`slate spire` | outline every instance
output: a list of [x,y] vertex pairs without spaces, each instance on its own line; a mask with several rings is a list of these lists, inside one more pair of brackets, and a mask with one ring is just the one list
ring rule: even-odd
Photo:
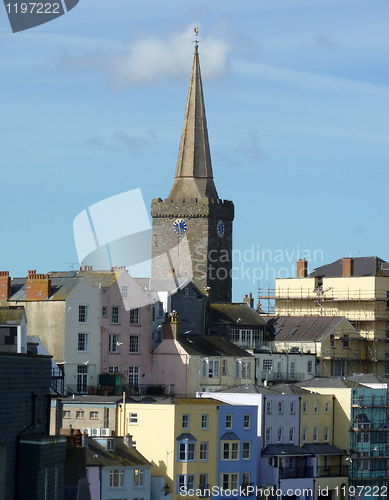
[[198,44],[196,41],[193,64],[188,95],[181,138],[174,182],[168,198],[175,200],[179,199],[202,198],[212,198],[217,199],[218,197],[213,177],[204,102],[200,68],[198,50]]

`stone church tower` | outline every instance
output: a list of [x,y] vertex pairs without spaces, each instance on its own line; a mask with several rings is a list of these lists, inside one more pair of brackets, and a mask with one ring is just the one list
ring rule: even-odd
[[169,281],[179,287],[186,280],[191,280],[201,289],[210,288],[211,302],[232,302],[232,224],[234,216],[234,207],[233,202],[219,199],[213,178],[198,51],[198,47],[196,43],[188,96],[174,182],[166,200],[156,199],[152,201],[151,213],[153,220],[152,265],[152,280]]

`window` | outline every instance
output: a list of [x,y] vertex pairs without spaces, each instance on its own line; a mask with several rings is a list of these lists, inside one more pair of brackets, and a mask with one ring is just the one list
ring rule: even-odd
[[219,376],[219,360],[213,360],[203,359],[202,362],[202,377],[205,378],[218,378]]
[[227,375],[227,361],[228,360],[224,359],[222,361],[222,375]]
[[307,439],[307,427],[303,427],[302,430],[302,442],[305,443]]
[[137,308],[130,310],[130,324],[139,324],[139,309]]
[[305,401],[303,401],[302,405],[302,409],[303,413],[307,413],[307,402]]
[[319,407],[319,403],[320,402],[316,401],[314,403],[314,413],[318,413]]
[[249,414],[245,414],[244,417],[244,429],[250,429],[251,423],[251,415]]
[[[244,489],[248,487],[246,486],[250,486],[250,472],[243,472],[242,484],[242,488]],[[248,491],[246,494],[247,495]]]
[[63,418],[70,418],[71,416],[71,414],[69,410],[64,410],[63,413]]
[[243,444],[243,457],[242,455],[243,460],[250,460],[251,458],[251,442],[249,441],[244,441]]
[[93,420],[99,419],[98,418],[98,412],[96,411],[90,411],[89,418]]
[[177,476],[177,493],[179,493],[183,495],[184,496],[190,490],[194,490],[195,480],[195,476],[191,474],[181,474]]
[[296,377],[296,365],[295,361],[292,361],[290,365],[291,380],[292,379],[293,381]]
[[203,414],[202,417],[201,424],[201,428],[204,429],[208,429],[208,414]]
[[223,442],[222,445],[222,454],[223,460],[238,460],[239,458],[239,442]]
[[196,442],[180,442],[178,446],[178,461],[182,462],[195,461]]
[[313,372],[313,361],[311,360],[309,360],[307,366],[307,370],[308,374],[312,374]]
[[108,372],[111,374],[118,373],[120,373],[120,367],[118,366],[109,366]]
[[[208,488],[209,487],[208,483],[207,474],[205,473],[199,475],[199,484],[200,494],[199,496],[201,497],[210,496],[210,491]],[[208,489],[208,491],[204,491],[207,490]]]
[[182,417],[182,429],[189,429],[189,416],[188,414],[184,414]]
[[294,441],[294,429],[293,427],[289,429],[289,442],[293,443]]
[[129,338],[129,353],[139,353],[139,336],[137,335],[130,335]]
[[227,414],[226,417],[226,429],[232,429],[233,419],[233,415],[231,414]]
[[325,427],[324,430],[324,442],[328,442],[329,440],[329,427]]
[[277,438],[277,442],[280,443],[282,442],[283,433],[283,429],[281,426],[279,429],[278,427]]
[[121,295],[122,299],[128,299],[128,285],[126,284],[122,284],[121,287]]
[[115,450],[115,439],[109,439],[107,440],[107,444],[106,448],[108,452],[109,451],[114,452]]
[[330,366],[331,372],[331,376],[346,376],[346,360],[339,359],[337,360],[331,360],[331,368]]
[[331,402],[327,401],[325,403],[325,413],[329,413],[330,407],[330,403]]
[[334,334],[330,334],[330,348],[334,349],[335,347],[335,336]]
[[129,423],[132,424],[137,424],[138,422],[138,417],[137,413],[130,413],[129,418]]
[[87,352],[88,350],[88,334],[86,333],[79,333],[78,336],[78,352]]
[[267,370],[271,371],[273,368],[273,360],[271,359],[266,359],[262,360],[262,370]]
[[203,461],[207,461],[208,459],[208,442],[201,442],[200,445],[200,460]]
[[318,427],[314,427],[313,430],[313,442],[317,442],[318,440]]
[[159,302],[156,304],[157,314],[157,318],[162,318],[164,317],[164,313],[163,302]]
[[139,367],[129,367],[129,383],[130,387],[135,388],[137,389],[139,385]]
[[283,402],[281,401],[279,401],[277,406],[278,410],[278,414],[282,414],[283,412]]
[[237,490],[238,488],[238,481],[239,475],[236,473],[230,473],[232,474],[227,473],[223,473],[222,475],[221,473],[221,480],[222,488],[225,490]]
[[267,401],[266,404],[266,412],[267,414],[271,414],[272,412],[272,403],[271,401]]
[[189,296],[189,287],[185,287],[184,290],[184,295],[185,297]]
[[245,361],[236,361],[235,370],[235,378],[251,378],[252,369],[251,368],[251,362]]
[[102,308],[102,315],[103,317],[107,317],[107,308],[108,307],[104,306]]
[[120,307],[118,306],[112,306],[111,309],[110,320],[111,324],[119,324],[119,319]]
[[76,413],[76,419],[81,419],[85,418],[84,415],[84,410],[77,410]]
[[110,470],[110,482],[109,486],[112,487],[123,487],[124,485],[124,480],[123,470],[117,469],[113,469],[115,470]]
[[134,472],[134,478],[133,476],[134,482],[134,487],[143,487],[144,485],[144,470],[142,469],[135,469]]
[[77,370],[77,392],[82,393],[86,391],[87,385],[88,369],[88,365],[84,364],[82,365],[78,365]]
[[267,444],[270,443],[271,439],[271,428],[266,428],[265,435],[265,440]]
[[88,306],[86,305],[79,305],[79,311],[78,322],[81,323],[88,323]]
[[293,414],[295,413],[295,403],[296,402],[292,401],[290,403],[290,413]]
[[349,335],[344,335],[342,340],[343,344],[343,348],[346,349],[350,348],[349,347]]
[[119,353],[120,351],[119,349],[120,345],[120,341],[119,343],[120,336],[118,335],[109,334],[109,352],[112,353]]

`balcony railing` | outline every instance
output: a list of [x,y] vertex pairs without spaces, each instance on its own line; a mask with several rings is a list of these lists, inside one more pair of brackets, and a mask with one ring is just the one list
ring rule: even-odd
[[313,477],[313,467],[311,466],[300,466],[298,467],[292,467],[284,468],[280,467],[279,470],[279,479],[303,478],[308,478]]
[[[306,376],[305,373],[297,373],[272,371],[266,370],[261,370],[261,381],[266,380],[269,382],[300,382],[305,381]],[[314,375],[310,374],[312,376]]]
[[317,477],[325,477],[344,476],[348,476],[348,466],[340,465],[336,465],[334,466],[321,466],[317,467]]
[[65,395],[64,388],[64,375],[63,371],[59,368],[52,368],[51,383],[51,390],[55,393],[61,396]]

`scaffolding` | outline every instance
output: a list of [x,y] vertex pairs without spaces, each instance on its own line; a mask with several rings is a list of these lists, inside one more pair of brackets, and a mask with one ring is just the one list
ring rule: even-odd
[[381,389],[373,389],[359,386],[352,390],[351,411],[350,429],[351,433],[350,440],[350,486],[370,485],[387,487],[389,478],[389,391],[387,386]]

